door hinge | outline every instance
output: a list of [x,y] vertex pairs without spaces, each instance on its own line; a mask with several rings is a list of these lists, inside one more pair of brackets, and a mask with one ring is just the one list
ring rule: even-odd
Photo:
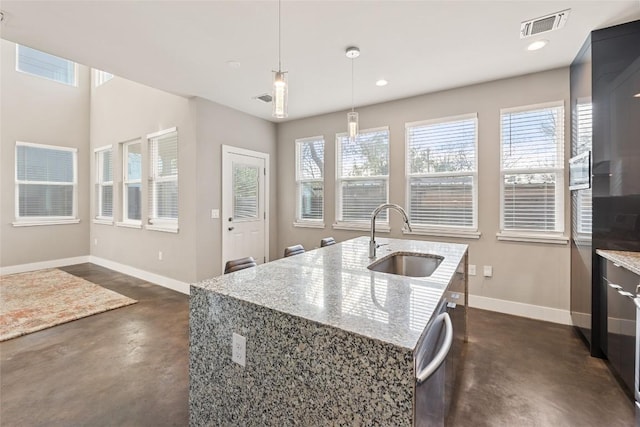
[[264,211],[263,216],[266,221],[266,212],[265,213]]
[[263,257],[263,262],[266,263],[266,257]]
[[264,172],[265,177],[266,175],[266,168],[264,168],[263,170]]

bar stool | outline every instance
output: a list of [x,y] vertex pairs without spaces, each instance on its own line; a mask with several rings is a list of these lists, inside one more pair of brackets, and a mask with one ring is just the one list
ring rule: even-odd
[[257,264],[253,257],[247,257],[228,261],[225,265],[225,269],[224,274],[230,273],[244,269],[257,266]]
[[330,246],[336,244],[336,242],[333,237],[329,237],[321,239],[321,247]]
[[305,251],[304,247],[302,245],[298,244],[285,248],[284,253],[284,257],[287,257],[304,253]]

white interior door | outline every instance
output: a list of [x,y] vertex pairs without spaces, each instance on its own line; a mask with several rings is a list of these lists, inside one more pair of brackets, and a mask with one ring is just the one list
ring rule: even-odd
[[222,234],[223,238],[222,263],[223,269],[226,261],[251,256],[259,263],[265,262],[269,259],[268,250],[268,218],[266,204],[268,197],[268,154],[250,151],[223,145],[222,208]]

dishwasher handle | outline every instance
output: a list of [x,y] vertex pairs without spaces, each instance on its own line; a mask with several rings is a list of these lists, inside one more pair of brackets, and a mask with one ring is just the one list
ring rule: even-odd
[[446,312],[441,314],[436,318],[436,322],[444,321],[445,325],[445,335],[443,343],[437,354],[430,363],[417,374],[416,378],[418,386],[430,377],[440,366],[444,361],[451,347],[453,340],[453,326],[449,315]]

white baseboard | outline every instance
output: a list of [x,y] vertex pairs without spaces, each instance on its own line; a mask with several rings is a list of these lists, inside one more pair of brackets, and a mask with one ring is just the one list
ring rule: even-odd
[[567,325],[572,325],[572,321],[569,310],[565,310],[541,306],[509,301],[474,295],[469,294],[469,303],[470,307],[478,308],[518,316]]
[[82,256],[59,259],[38,262],[2,267],[0,269],[0,274],[3,275],[20,273],[44,269],[55,268],[71,265],[90,262],[90,256],[86,255],[87,256]]
[[190,284],[188,283],[139,269],[113,261],[91,255],[88,261],[97,265],[150,282],[188,295],[190,294]]

